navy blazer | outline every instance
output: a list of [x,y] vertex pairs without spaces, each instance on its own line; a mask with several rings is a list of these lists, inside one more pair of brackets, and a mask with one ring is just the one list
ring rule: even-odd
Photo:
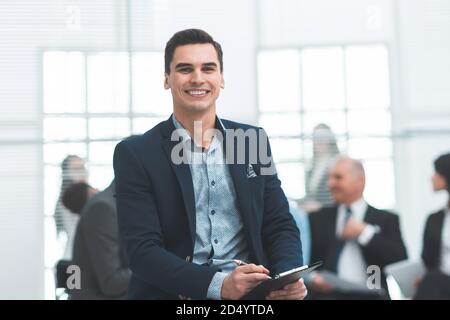
[[[384,267],[395,262],[407,259],[407,251],[402,238],[399,217],[395,214],[382,210],[380,210],[368,205],[364,220],[367,224],[375,225],[380,228],[380,232],[375,234],[366,246],[360,246],[363,257],[367,265],[378,265],[382,271]],[[316,261],[320,260],[324,261],[324,270],[332,270],[332,266],[336,252],[337,244],[336,233],[336,229],[338,210],[338,205],[331,207],[325,207],[316,212],[309,213],[309,219],[311,231],[311,261]],[[386,277],[383,271],[381,277],[381,284],[383,288],[387,289]]]
[[[142,135],[124,140],[117,145],[114,154],[114,164],[119,231],[126,248],[132,272],[128,293],[129,299],[177,299],[181,296],[197,299],[206,299],[208,288],[217,268],[199,265],[191,262],[194,249],[196,218],[194,191],[189,164],[174,164],[171,160],[172,149],[179,141],[171,141],[171,134],[175,130],[171,117]],[[263,165],[259,159],[253,166],[257,176],[251,178],[247,177],[248,164],[228,164],[229,169],[235,188],[239,207],[250,252],[250,262],[264,265],[273,273],[279,273],[302,265],[302,255],[299,231],[289,210],[289,205],[276,174],[272,175],[259,175]],[[226,129],[258,129],[258,128],[229,121],[221,120]],[[221,128],[216,117],[216,128]],[[249,150],[246,142],[245,151]]]

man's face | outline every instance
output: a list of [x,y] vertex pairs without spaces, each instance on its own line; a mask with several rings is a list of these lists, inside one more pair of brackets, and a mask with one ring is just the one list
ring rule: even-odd
[[205,111],[215,106],[215,103],[220,93],[220,89],[224,87],[224,80],[220,69],[220,65],[215,48],[210,44],[193,44],[180,46],[176,48],[170,66],[170,74],[165,74],[165,89],[171,89],[174,108],[180,108],[188,112],[200,112]]
[[355,201],[361,197],[363,193],[365,180],[363,176],[355,174],[351,167],[351,163],[344,161],[336,163],[330,171],[329,175],[328,184],[331,193],[336,202],[339,203],[349,204]]
[[81,182],[85,182],[87,179],[87,174],[84,160],[75,158],[70,161],[68,165],[68,171],[69,177],[74,183]]

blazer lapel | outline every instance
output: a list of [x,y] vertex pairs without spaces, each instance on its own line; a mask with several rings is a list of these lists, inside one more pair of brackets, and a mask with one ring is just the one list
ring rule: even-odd
[[366,213],[364,217],[364,222],[368,223],[369,224],[378,224],[377,221],[377,213],[374,211],[377,210],[373,207],[369,205],[367,207]]
[[191,173],[190,171],[189,164],[183,163],[175,165],[171,159],[172,148],[180,142],[178,141],[171,141],[171,135],[175,128],[172,121],[172,115],[162,128],[164,138],[162,144],[167,157],[179,183],[185,207],[189,225],[192,245],[194,247],[196,230],[196,220],[195,197]]

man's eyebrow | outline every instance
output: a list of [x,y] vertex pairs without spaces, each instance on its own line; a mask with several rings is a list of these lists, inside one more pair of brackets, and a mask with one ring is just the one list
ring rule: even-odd
[[202,64],[203,67],[217,67],[217,63],[213,62],[210,62]]
[[[175,69],[180,69],[186,67],[193,67],[193,64],[187,63],[178,63],[175,67]],[[213,67],[217,68],[218,67],[217,63],[213,62],[209,62],[202,64],[202,67]]]
[[178,63],[175,67],[175,69],[178,69],[186,67],[191,67],[194,65],[187,63]]

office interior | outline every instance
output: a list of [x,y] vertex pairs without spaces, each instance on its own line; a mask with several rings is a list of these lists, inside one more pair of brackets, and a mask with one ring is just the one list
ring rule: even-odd
[[372,205],[399,214],[402,234],[410,259],[420,259],[423,230],[427,216],[445,206],[448,200],[445,192],[434,192],[431,183],[434,158],[450,151],[450,3],[446,0],[171,0],[18,0],[0,2],[0,258],[0,299],[56,299],[54,265],[64,254],[65,239],[57,235],[54,214],[61,186],[61,162],[69,153],[85,158],[90,185],[101,190],[107,187],[113,178],[112,157],[115,145],[130,134],[142,134],[170,116],[172,108],[170,92],[164,89],[164,46],[174,32],[188,28],[199,28],[208,31],[223,46],[225,87],[218,101],[218,115],[223,118],[264,127],[269,135],[280,180],[288,198],[294,202],[306,197],[305,177],[312,160],[312,134],[315,126],[323,122],[332,129],[341,152],[363,161],[367,176],[366,199]]

